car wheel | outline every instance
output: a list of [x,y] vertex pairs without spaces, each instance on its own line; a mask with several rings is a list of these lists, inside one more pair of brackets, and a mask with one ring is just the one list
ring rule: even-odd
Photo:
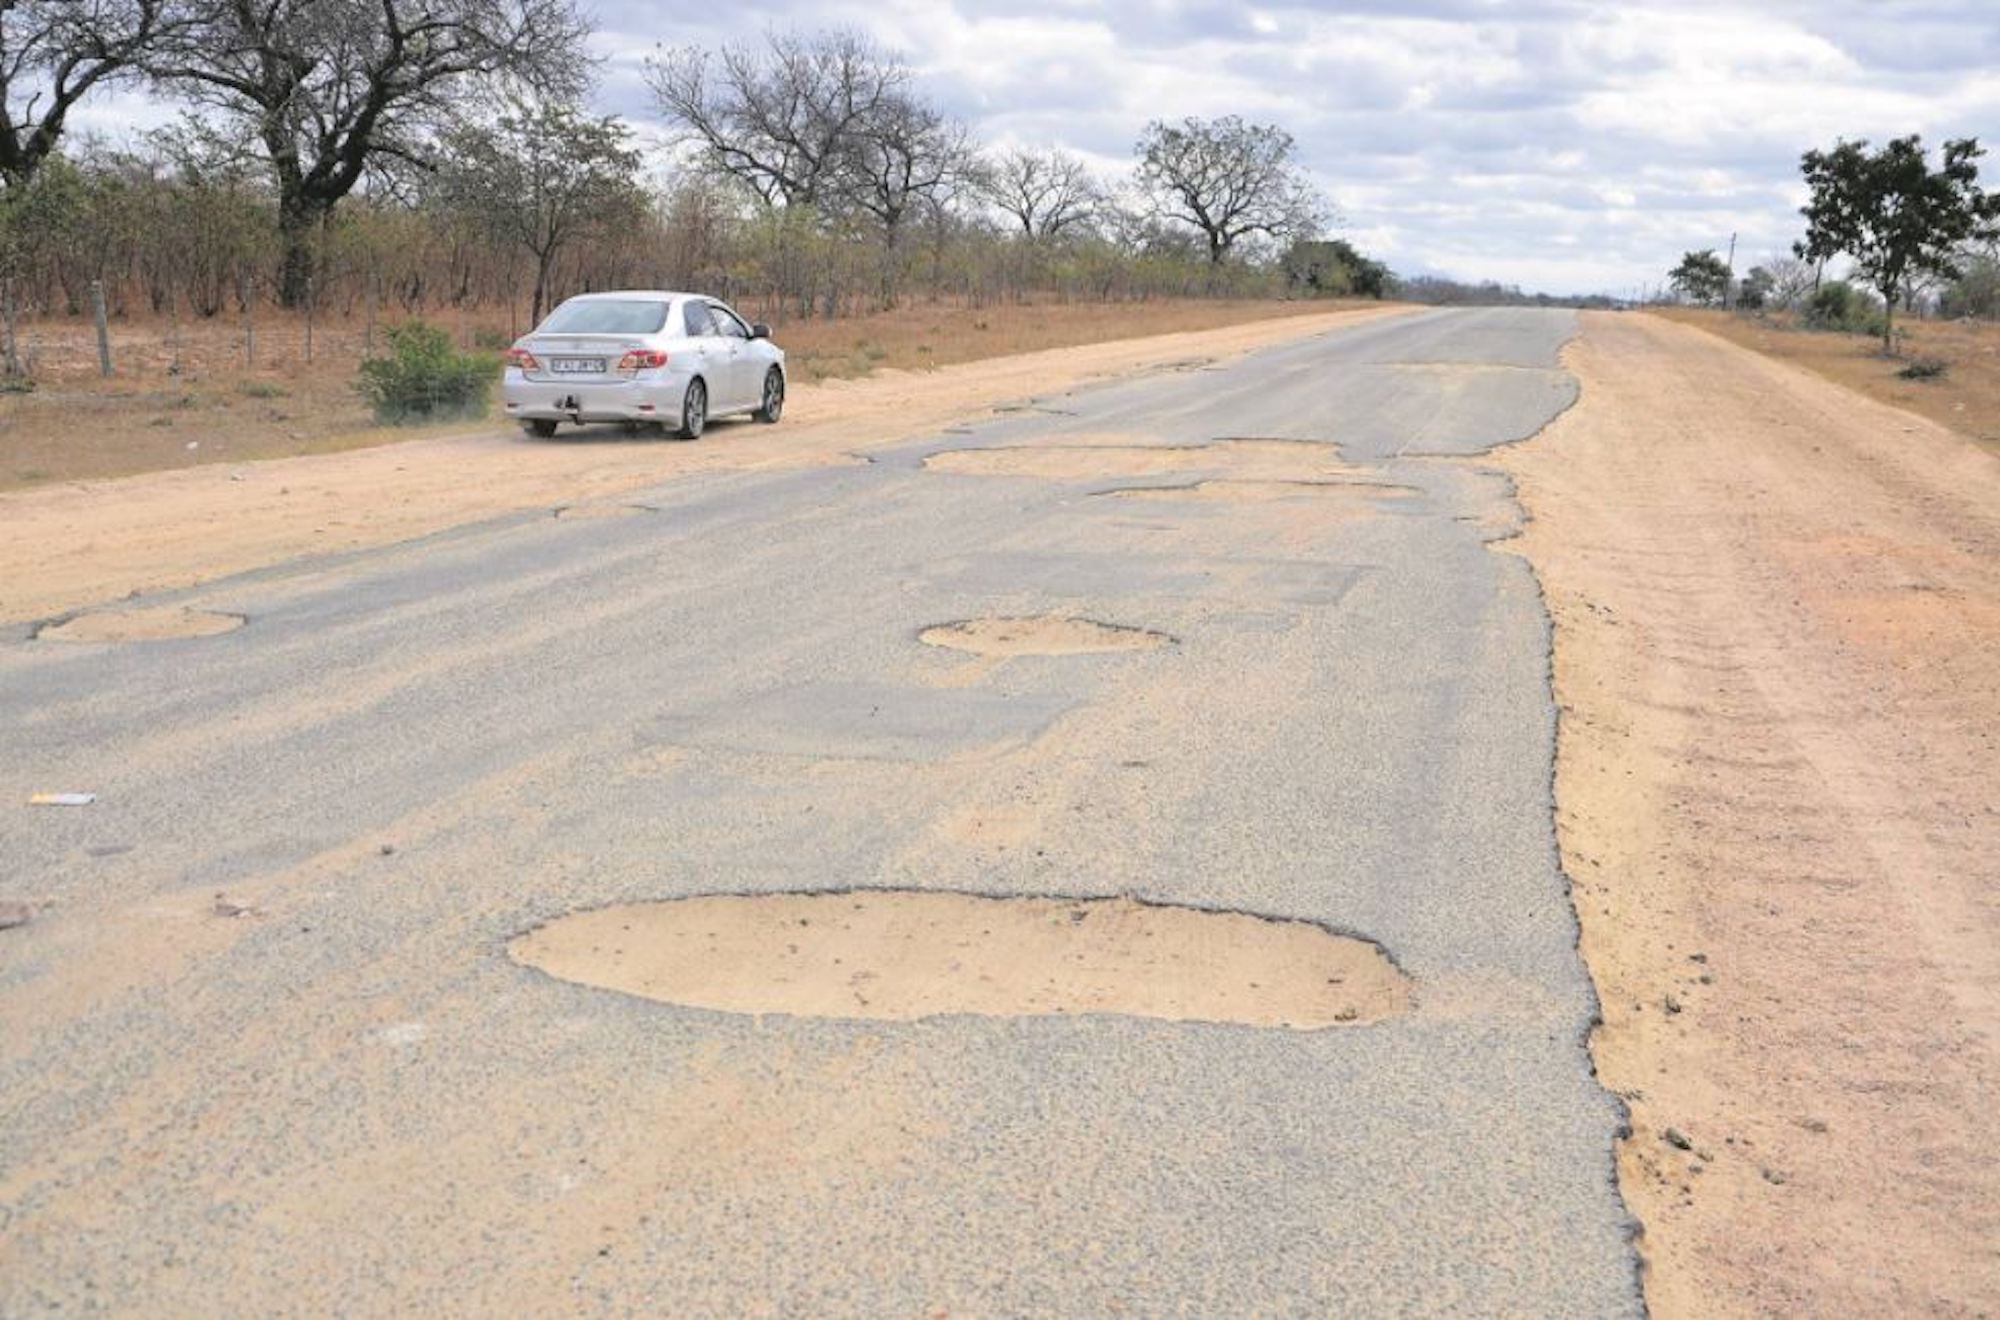
[[707,393],[705,384],[699,377],[690,382],[684,397],[680,426],[677,435],[684,440],[697,440],[704,431],[707,419]]
[[528,419],[521,424],[525,433],[536,439],[550,439],[556,434],[557,422],[552,419]]
[[785,394],[785,383],[782,371],[774,366],[767,371],[764,383],[761,406],[754,414],[755,420],[768,424],[774,424],[779,421],[783,410]]

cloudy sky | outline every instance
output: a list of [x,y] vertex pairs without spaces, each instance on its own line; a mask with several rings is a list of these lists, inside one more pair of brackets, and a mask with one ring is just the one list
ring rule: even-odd
[[1233,113],[1286,126],[1355,240],[1400,270],[1509,281],[1556,292],[1622,290],[1653,280],[1687,247],[1722,247],[1739,230],[1739,269],[1797,236],[1797,155],[1839,137],[1977,136],[1997,148],[1986,175],[2000,185],[2000,0],[1669,0],[1651,5],[1570,0],[1426,0],[1243,4],[1214,0],[795,0],[678,6],[651,0],[592,0],[608,65],[601,101],[639,120],[651,116],[638,74],[654,45],[754,39],[768,26],[857,26],[906,55],[931,93],[994,144],[1062,145],[1122,171],[1139,128],[1151,118]]
[[[759,40],[767,28],[859,27],[907,58],[930,93],[994,145],[1061,146],[1090,158],[1111,178],[1129,171],[1131,144],[1149,119],[1232,114],[1282,125],[1297,137],[1303,161],[1340,211],[1346,235],[1402,272],[1502,281],[1554,292],[1630,292],[1661,279],[1683,250],[1739,243],[1738,269],[1786,249],[1799,232],[1798,154],[1842,137],[1977,137],[1994,149],[1984,172],[1989,187],[2000,187],[2000,0],[1319,0],[1315,3],[1231,3],[1227,0],[738,0],[694,5],[645,0],[581,0],[595,14],[605,75],[596,100],[656,137],[662,130],[642,82],[644,60],[661,46]],[[164,120],[167,109],[129,92],[90,101],[77,126],[119,136]]]

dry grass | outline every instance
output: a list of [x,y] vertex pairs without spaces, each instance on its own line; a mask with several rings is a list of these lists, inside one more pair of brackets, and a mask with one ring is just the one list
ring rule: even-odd
[[[1879,340],[1869,336],[1803,330],[1787,319],[1742,316],[1716,310],[1663,308],[1650,313],[1701,328],[1743,346],[1805,368],[1825,378],[1958,431],[2000,454],[2000,323],[1900,320],[1898,329],[1907,328],[1903,360],[1883,356]],[[1938,358],[1949,365],[1943,376],[1910,381],[1896,375],[1911,359]]]
[[[254,328],[254,357],[247,360],[242,323],[119,323],[113,327],[114,377],[99,377],[93,333],[87,322],[43,322],[22,328],[21,345],[37,387],[32,392],[0,395],[0,489],[193,466],[355,449],[466,426],[463,421],[425,428],[376,426],[354,390],[355,366],[364,351],[364,329],[357,318],[315,326],[313,361],[306,363],[304,322],[264,313]],[[991,357],[1333,310],[1332,303],[1185,300],[1124,304],[923,305],[861,318],[781,324],[774,328],[799,382],[859,376],[881,369],[920,370]],[[465,346],[507,343],[515,329],[504,316],[476,318],[448,314],[440,319]]]
[[977,309],[946,305],[923,305],[860,318],[799,322],[775,327],[797,380],[805,381],[863,375],[878,368],[921,369],[1005,355],[1266,319],[1276,316],[1323,313],[1341,305],[1331,302],[1215,301],[1183,300],[1112,304],[993,305]]

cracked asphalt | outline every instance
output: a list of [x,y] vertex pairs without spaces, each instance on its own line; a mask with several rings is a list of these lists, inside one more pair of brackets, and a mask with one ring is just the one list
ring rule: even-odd
[[[782,1314],[1628,1314],[1641,1310],[1631,1226],[1613,1181],[1621,1108],[1593,1079],[1585,1040],[1597,1012],[1554,844],[1549,626],[1532,573],[1502,548],[1521,515],[1483,451],[1531,435],[1576,398],[1557,357],[1575,322],[1559,310],[1452,310],[1374,322],[1235,360],[1081,390],[832,468],[691,476],[634,495],[625,518],[508,517],[383,550],[291,564],[140,602],[244,614],[240,631],[196,640],[93,644],[0,637],[0,899],[33,904],[35,920],[0,937],[0,1312]],[[861,887],[1138,898],[1310,920],[1378,942],[1412,980],[1408,1014],[1314,1032],[1120,1017],[942,1017],[907,1023],[702,1012],[557,981],[509,960],[510,939],[566,912],[680,895]],[[1231,457],[1054,479],[925,469],[942,449],[1201,446],[1232,438],[1307,442],[1240,471]],[[1092,655],[972,657],[917,641],[935,623],[1051,613],[1168,633],[1177,646]],[[32,792],[96,792],[87,808],[25,807]]]

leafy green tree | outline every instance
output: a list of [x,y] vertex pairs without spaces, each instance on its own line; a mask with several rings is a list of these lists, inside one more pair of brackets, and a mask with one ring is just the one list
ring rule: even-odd
[[1764,266],[1754,266],[1737,286],[1736,305],[1744,310],[1761,311],[1770,303],[1777,289],[1777,277]]
[[1288,284],[1311,295],[1330,296],[1352,295],[1378,299],[1386,297],[1393,277],[1387,265],[1364,256],[1345,239],[1294,242],[1281,260]]
[[2000,197],[1979,188],[1977,159],[1984,154],[1975,138],[1945,141],[1939,168],[1932,169],[1919,136],[1894,139],[1878,151],[1870,151],[1866,141],[1839,142],[1829,151],[1806,151],[1800,164],[1812,196],[1802,211],[1808,222],[1807,236],[1794,247],[1799,256],[1816,262],[1843,255],[1852,259],[1855,271],[1879,292],[1886,307],[1881,331],[1885,348],[1893,345],[1893,316],[1900,297],[1919,280],[1958,276],[1957,251],[1968,242],[2000,237]]
[[1669,272],[1669,284],[1685,296],[1702,305],[1715,305],[1722,301],[1729,287],[1730,273],[1726,262],[1711,249],[1686,252],[1680,263]]
[[448,134],[440,185],[450,204],[475,217],[496,239],[525,249],[535,262],[531,321],[539,322],[550,295],[551,276],[560,254],[578,239],[631,221],[644,214],[646,198],[636,182],[641,156],[630,144],[630,130],[614,117],[592,118],[571,102],[514,98],[491,120],[462,123]]

